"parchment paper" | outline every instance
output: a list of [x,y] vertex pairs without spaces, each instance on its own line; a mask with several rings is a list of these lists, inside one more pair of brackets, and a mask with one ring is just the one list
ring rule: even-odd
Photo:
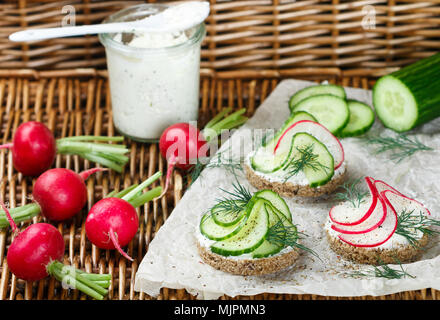
[[[369,277],[356,278],[350,275],[354,270],[372,270],[372,266],[363,266],[343,260],[330,249],[323,231],[323,225],[329,210],[336,202],[330,197],[316,200],[286,199],[293,214],[293,222],[299,226],[299,230],[307,234],[302,243],[319,254],[322,261],[304,252],[295,265],[289,269],[275,274],[263,276],[238,276],[219,271],[202,262],[197,252],[195,233],[201,214],[214,204],[216,199],[225,195],[219,188],[232,190],[231,183],[235,181],[234,175],[223,168],[207,168],[184,195],[166,222],[155,236],[136,274],[135,290],[144,292],[152,296],[158,296],[161,287],[186,290],[200,299],[215,299],[224,294],[231,296],[242,295],[253,295],[263,293],[313,294],[335,296],[385,295],[403,291],[430,288],[440,290],[440,245],[436,236],[432,238],[426,250],[419,261],[404,265],[404,270],[416,278],[389,279]],[[440,215],[440,119],[436,119],[411,133],[423,143],[431,147],[435,151],[421,151],[399,163],[391,161],[388,154],[372,155],[373,149],[360,138],[342,138],[349,176],[353,178],[368,175],[385,181],[402,192],[424,203],[431,211],[434,218],[438,219]],[[219,151],[226,150],[232,146],[233,157],[252,150],[252,129],[263,128],[279,128],[289,115],[287,104],[290,96],[296,91],[314,83],[305,81],[283,80],[257,110],[254,116],[225,143]],[[348,97],[372,104],[370,91],[346,87]],[[370,135],[394,134],[376,120]],[[250,186],[242,173],[238,173],[240,183],[252,191],[257,191]],[[399,265],[390,266],[399,269]]]

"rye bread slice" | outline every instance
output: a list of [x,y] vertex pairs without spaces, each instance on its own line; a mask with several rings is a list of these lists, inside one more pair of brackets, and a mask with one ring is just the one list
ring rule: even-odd
[[251,185],[260,190],[263,189],[270,189],[278,193],[279,195],[287,197],[301,196],[304,197],[317,197],[330,194],[334,191],[344,182],[346,174],[346,168],[341,174],[334,177],[325,185],[314,188],[307,185],[296,185],[289,182],[275,182],[269,181],[259,175],[251,168],[245,162],[244,167],[246,176]]
[[199,254],[203,261],[209,265],[219,270],[236,275],[248,276],[251,275],[263,275],[277,272],[287,268],[293,265],[299,256],[299,253],[297,249],[292,249],[284,253],[265,258],[251,259],[236,259],[229,257],[222,256],[213,252],[207,248],[197,244]]
[[428,243],[428,236],[425,234],[418,242],[416,247],[409,244],[391,249],[381,248],[374,248],[356,247],[348,244],[336,237],[330,235],[326,229],[327,238],[331,249],[336,253],[343,257],[344,259],[356,262],[362,264],[379,265],[380,260],[386,264],[395,264],[397,259],[402,263],[415,261]]

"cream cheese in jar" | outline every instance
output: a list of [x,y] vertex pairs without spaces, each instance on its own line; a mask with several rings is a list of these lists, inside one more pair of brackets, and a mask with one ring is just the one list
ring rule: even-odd
[[[169,33],[111,34],[100,35],[100,39],[106,49],[107,63],[112,104],[113,119],[115,126],[119,132],[135,140],[142,141],[157,141],[165,128],[174,123],[196,121],[198,116],[199,92],[200,46],[205,33],[205,25],[201,24],[188,30]],[[165,10],[169,6],[154,4],[144,4],[125,9],[109,17],[105,22],[111,22],[137,20]]]

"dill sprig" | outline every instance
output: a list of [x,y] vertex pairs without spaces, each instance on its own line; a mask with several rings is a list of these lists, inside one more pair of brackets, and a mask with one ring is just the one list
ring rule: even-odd
[[401,133],[393,137],[385,137],[381,136],[377,137],[367,137],[366,140],[367,144],[376,146],[375,154],[378,154],[386,152],[390,152],[390,158],[398,163],[406,158],[411,156],[415,153],[419,151],[430,151],[434,149],[427,146],[420,142],[416,137],[410,138],[406,135]]
[[420,237],[418,237],[419,231],[424,235],[431,236],[435,234],[440,234],[440,231],[434,230],[429,227],[436,226],[440,226],[440,221],[428,217],[421,212],[420,211],[418,215],[414,215],[414,210],[408,211],[405,208],[398,216],[397,228],[395,232],[400,235],[406,238],[410,245],[416,248],[419,248],[419,243]]
[[325,171],[329,168],[317,161],[318,155],[313,153],[313,144],[302,147],[295,147],[297,153],[286,165],[283,170],[287,171],[285,178],[285,182],[291,177],[297,175],[301,171],[302,171],[306,168],[310,168],[315,171],[323,170]]
[[297,248],[306,251],[320,259],[319,255],[311,249],[297,242],[301,237],[299,236],[308,236],[303,233],[298,231],[296,226],[292,225],[285,225],[281,220],[270,227],[266,236],[267,241],[278,246],[284,247],[288,247]]
[[359,184],[364,177],[360,177],[357,179],[352,179],[344,183],[341,187],[345,192],[335,193],[335,199],[348,202],[355,208],[359,208],[361,204],[365,201],[365,197],[370,193],[364,190],[359,187]]
[[[238,181],[232,184],[233,188],[233,191],[229,191],[221,188],[219,189],[229,195],[216,200],[216,204],[211,208],[212,215],[213,214],[217,214],[221,212],[228,215],[238,216],[247,206],[252,197],[251,192],[242,185]],[[215,210],[212,209],[215,208]]]
[[389,266],[382,261],[378,256],[377,258],[379,266],[373,266],[373,270],[368,270],[364,272],[358,271],[348,274],[351,276],[377,277],[389,279],[400,279],[406,277],[414,278],[416,277],[411,275],[403,269],[402,263],[396,258],[394,258],[395,262],[400,265],[400,269],[394,269]]
[[189,171],[188,176],[191,180],[191,184],[200,177],[202,171],[206,168],[223,168],[235,176],[237,171],[243,171],[242,164],[241,165],[242,160],[240,159],[225,158],[224,155],[230,152],[230,147],[222,152],[218,152],[210,162],[208,157],[200,159],[197,159],[197,163],[193,165]]

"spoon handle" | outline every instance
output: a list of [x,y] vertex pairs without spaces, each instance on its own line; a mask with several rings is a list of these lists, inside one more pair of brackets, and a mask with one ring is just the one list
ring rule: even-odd
[[91,34],[106,33],[129,32],[133,32],[136,28],[135,24],[127,23],[108,23],[106,24],[102,24],[78,26],[61,27],[53,28],[49,28],[29,29],[13,33],[9,37],[10,40],[16,42],[23,42],[41,40],[63,37],[77,36],[82,35]]

